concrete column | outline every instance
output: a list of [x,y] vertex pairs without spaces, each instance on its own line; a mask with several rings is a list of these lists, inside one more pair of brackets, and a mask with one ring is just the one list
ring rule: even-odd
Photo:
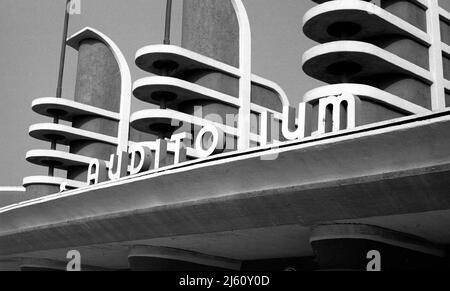
[[[239,67],[239,30],[238,21],[231,0],[184,0],[183,5],[182,47],[215,59],[235,67]],[[232,96],[238,97],[239,91],[239,86],[238,79],[219,72],[208,70],[197,70],[185,72],[177,77]],[[194,107],[202,108],[203,117],[206,117],[210,112],[220,116],[225,124],[227,114],[238,114],[238,109],[218,102],[214,102],[196,101],[186,102],[178,109],[183,112],[190,114],[194,112]],[[265,88],[256,85],[252,87],[252,102],[281,112],[282,108],[281,102],[275,93]],[[255,134],[258,129],[257,120],[251,125]],[[199,129],[193,129],[194,138]],[[231,142],[232,137],[227,137],[227,142]],[[237,126],[237,117],[236,122],[235,126]]]
[[[80,43],[77,74],[75,92],[75,101],[115,112],[120,112],[120,94],[121,84],[120,71],[117,63],[110,49],[103,43],[97,40],[91,39],[86,39]],[[73,127],[113,136],[117,136],[118,122],[103,118],[90,116],[79,116],[73,119]],[[70,152],[90,157],[108,160],[111,154],[115,153],[116,147],[105,143],[79,140],[74,142],[70,146]],[[70,179],[85,181],[87,170],[85,167],[73,167],[68,170],[67,176]]]
[[[209,1],[195,0],[184,0],[183,5],[182,42],[182,47],[215,59],[236,67],[239,65],[239,29],[237,19],[231,1],[227,0],[213,0]],[[181,78],[188,81],[234,96],[238,96],[238,80],[228,75],[222,73],[206,70],[184,72]],[[227,105],[213,102],[195,101],[185,103],[179,110],[189,114],[194,113],[194,108],[202,108],[202,117],[206,117],[208,113],[213,112],[220,115],[224,122],[226,114],[237,114],[237,109]],[[194,127],[193,131],[194,137],[198,133],[199,129]],[[228,140],[232,137],[227,137]],[[180,130],[187,130],[183,128]]]
[[319,266],[319,270],[347,270],[366,271],[369,262],[376,258],[368,256],[369,251],[377,251],[380,256],[380,263],[381,271],[424,270],[442,270],[445,266],[445,253],[443,249],[423,239],[407,234],[387,229],[369,225],[357,224],[325,224],[313,227],[312,229],[310,241],[316,256],[315,260]]
[[182,46],[187,49],[194,51],[236,67],[238,66],[239,58],[239,31],[238,22],[232,4],[230,0],[211,0],[207,1],[199,0],[185,0],[183,3],[183,17]]
[[207,255],[189,251],[165,247],[145,246],[133,246],[128,257],[131,271],[212,271],[239,270],[241,266],[241,262],[234,260]]
[[[368,62],[354,59],[350,55],[344,59],[334,58],[322,73],[313,77],[331,83],[355,83],[369,85],[380,89],[423,107],[432,109],[432,92],[429,84],[417,78],[401,72],[382,71],[372,74],[359,74],[370,67],[375,67],[379,64],[372,64]],[[330,21],[327,27],[322,27],[316,31],[308,31],[309,35],[321,36],[325,34],[335,40],[356,40],[372,44],[427,70],[430,70],[429,53],[429,48],[412,37],[392,32],[374,36],[370,32],[362,19],[346,19],[339,13],[330,13],[326,15]],[[423,8],[412,1],[404,0],[379,0],[371,2],[376,5],[418,28],[426,32],[426,12]],[[405,116],[405,112],[368,100],[362,100],[360,109],[361,121],[362,125],[398,118]],[[313,117],[312,130],[317,130],[317,120]],[[313,114],[317,117],[317,104],[313,104]],[[328,2],[323,0],[312,0],[317,3]],[[328,79],[327,76],[333,76],[335,79]]]

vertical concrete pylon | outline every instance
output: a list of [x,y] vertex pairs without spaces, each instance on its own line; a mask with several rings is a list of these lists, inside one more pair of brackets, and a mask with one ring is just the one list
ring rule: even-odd
[[[120,112],[121,83],[120,70],[116,60],[113,54],[108,46],[100,40],[92,39],[86,39],[80,42],[75,92],[75,101],[111,111],[116,112]],[[118,122],[101,117],[87,116],[79,116],[73,119],[73,127],[82,129],[111,136],[117,136],[118,126]],[[70,144],[70,152],[76,154],[105,160],[109,160],[110,155],[115,153],[116,149],[114,145],[91,141],[79,140]],[[75,180],[86,181],[86,167],[71,167],[68,171],[68,178]]]
[[[195,0],[185,0],[183,4],[182,39],[182,47],[220,61],[235,67],[239,67],[239,27],[237,18],[232,4],[230,0],[213,0],[209,1]],[[194,71],[184,72],[182,78],[186,80],[229,95],[239,97],[239,83],[237,79],[233,77],[220,72],[205,70],[196,70]],[[238,114],[237,108],[227,105],[214,102],[196,101],[194,100],[185,104],[180,110],[189,114],[194,114],[194,108],[198,109],[201,108],[201,117],[205,118],[209,114],[219,115],[225,123],[227,114]],[[227,137],[227,144],[237,143]],[[197,134],[199,129],[194,129],[194,136]],[[232,126],[238,124],[229,124]]]
[[182,46],[185,48],[218,60],[233,66],[238,67],[239,63],[239,27],[237,18],[232,4],[230,0],[211,0],[207,1],[199,0],[185,0],[183,7],[183,19]]
[[72,123],[73,130],[66,124],[39,124],[31,126],[29,133],[32,137],[46,141],[53,141],[57,144],[69,147],[70,153],[56,148],[49,150],[32,150],[27,153],[26,160],[32,163],[46,166],[51,165],[60,170],[67,171],[67,177],[49,176],[37,176],[25,177],[23,183],[26,189],[25,200],[60,192],[68,189],[84,187],[86,181],[87,167],[87,158],[96,158],[107,160],[117,150],[126,150],[128,144],[131,89],[131,78],[126,61],[119,49],[107,36],[92,28],[87,27],[68,38],[66,43],[79,52],[78,65],[74,102],[56,98],[40,98],[33,101],[32,109],[40,115],[53,117],[57,114],[60,120]]
[[[240,55],[240,45],[245,45],[240,38],[240,29],[238,17],[232,0],[212,0],[208,1],[198,0],[184,0],[183,5],[182,47],[238,68],[244,63]],[[184,72],[181,78],[186,80],[232,96],[239,97],[240,93],[239,79],[220,72],[208,70],[196,70],[194,71]],[[194,108],[201,109],[202,117],[211,120],[208,115],[219,116],[225,121],[234,121],[234,124],[228,122],[227,125],[237,127],[239,110],[234,107],[216,102],[194,101],[185,103],[180,110],[189,114],[193,114]],[[281,112],[282,105],[278,94],[262,86],[251,84],[251,102]],[[251,132],[257,133],[259,116],[253,113],[249,127]],[[237,141],[227,136],[227,149],[232,150],[237,148]],[[229,147],[231,141],[235,148]],[[194,130],[194,137],[199,130]],[[236,115],[234,118],[230,118],[231,114]]]

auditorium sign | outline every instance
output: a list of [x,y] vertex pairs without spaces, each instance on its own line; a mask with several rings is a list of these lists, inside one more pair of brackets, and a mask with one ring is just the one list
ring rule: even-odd
[[[109,180],[115,180],[128,175],[133,175],[168,166],[168,155],[171,155],[172,166],[188,161],[188,155],[190,160],[206,158],[212,155],[234,150],[239,151],[239,141],[237,146],[232,138],[228,138],[224,130],[228,126],[202,118],[203,126],[196,132],[195,141],[191,133],[183,132],[174,134],[169,138],[160,138],[152,142],[146,142],[130,143],[129,150],[112,155],[108,163],[99,159],[92,159],[89,166],[87,182],[90,185]],[[327,122],[334,125],[335,131],[340,129],[342,103],[346,105],[347,110],[346,123],[347,128],[355,128],[355,108],[360,99],[350,94],[343,94],[339,96],[332,96],[320,99],[318,109],[317,130],[312,134],[313,105],[306,103],[300,103],[297,115],[294,108],[285,105],[279,121],[273,116],[277,114],[266,110],[260,114],[260,130],[256,146],[278,145],[283,141],[299,140],[311,135],[325,134],[327,130]],[[188,121],[189,124],[195,124],[198,117],[192,116],[192,120]],[[331,109],[333,113],[329,121],[327,119],[327,111]],[[225,120],[239,120],[239,117],[233,116]],[[250,132],[245,137],[252,136]],[[237,133],[237,140],[241,138]]]
[[[87,29],[72,37],[69,41],[75,49],[82,40],[95,38],[107,44],[116,58],[122,77],[122,86],[117,153],[110,156],[110,160],[92,159],[89,165],[86,184],[91,185],[132,175],[209,157],[216,154],[233,151],[244,153],[251,148],[274,145],[315,135],[356,127],[360,101],[358,97],[346,91],[335,92],[331,97],[318,92],[308,100],[299,104],[297,115],[282,88],[275,83],[252,73],[251,32],[247,13],[241,0],[231,0],[238,21],[239,43],[236,53],[239,57],[238,65],[234,66],[184,48],[167,43],[147,46],[137,51],[135,61],[137,67],[153,75],[137,80],[132,86],[128,65],[118,47],[106,36],[92,29]],[[237,80],[238,89],[234,96],[191,82],[185,77],[193,71],[215,72]],[[181,110],[179,106],[193,101],[208,104],[224,105],[234,109],[229,112],[216,112],[214,119],[197,113],[200,109]],[[129,141],[129,130],[130,126],[139,131],[153,134],[159,137],[156,141],[136,142]],[[132,93],[139,100],[159,106],[159,109],[148,109],[130,113]],[[270,102],[266,102],[269,94],[273,97]],[[262,97],[256,96],[261,92],[265,92]]]

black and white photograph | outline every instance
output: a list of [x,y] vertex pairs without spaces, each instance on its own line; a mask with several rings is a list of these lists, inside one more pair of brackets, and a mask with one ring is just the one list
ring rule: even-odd
[[200,289],[268,288],[277,286],[281,277],[299,281],[308,272],[450,272],[450,0],[37,0],[0,0],[0,271],[60,271],[64,272],[117,271],[151,271],[147,278],[165,280],[173,287]]

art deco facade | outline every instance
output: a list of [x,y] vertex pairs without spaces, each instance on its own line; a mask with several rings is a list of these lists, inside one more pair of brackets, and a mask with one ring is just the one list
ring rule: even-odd
[[[113,41],[96,29],[86,28],[69,38],[67,44],[79,52],[74,100],[49,97],[35,99],[32,111],[50,118],[50,122],[32,125],[29,132],[31,137],[52,143],[50,149],[29,150],[25,158],[31,163],[50,168],[48,176],[25,177],[23,187],[0,193],[0,270],[65,269],[67,250],[78,250],[82,255],[83,269],[142,270],[281,270],[289,268],[299,270],[365,270],[370,250],[381,253],[383,270],[445,269],[448,263],[447,247],[450,243],[450,201],[449,196],[450,150],[450,14],[435,0],[389,0],[369,1],[353,0],[315,1],[318,5],[307,12],[303,20],[303,33],[319,44],[303,54],[303,71],[326,85],[305,93],[295,116],[288,98],[280,86],[251,72],[251,31],[244,5],[240,0],[184,0],[181,46],[159,44],[138,48],[134,65],[149,74],[144,78],[132,81],[127,61]],[[226,148],[206,158],[199,153],[196,138],[208,124],[223,133]],[[128,151],[142,145],[153,159],[147,171],[133,173],[135,162],[127,163]],[[114,179],[93,185],[87,183],[92,159],[97,159],[109,169]],[[143,100],[149,106],[131,113],[131,98]]]

